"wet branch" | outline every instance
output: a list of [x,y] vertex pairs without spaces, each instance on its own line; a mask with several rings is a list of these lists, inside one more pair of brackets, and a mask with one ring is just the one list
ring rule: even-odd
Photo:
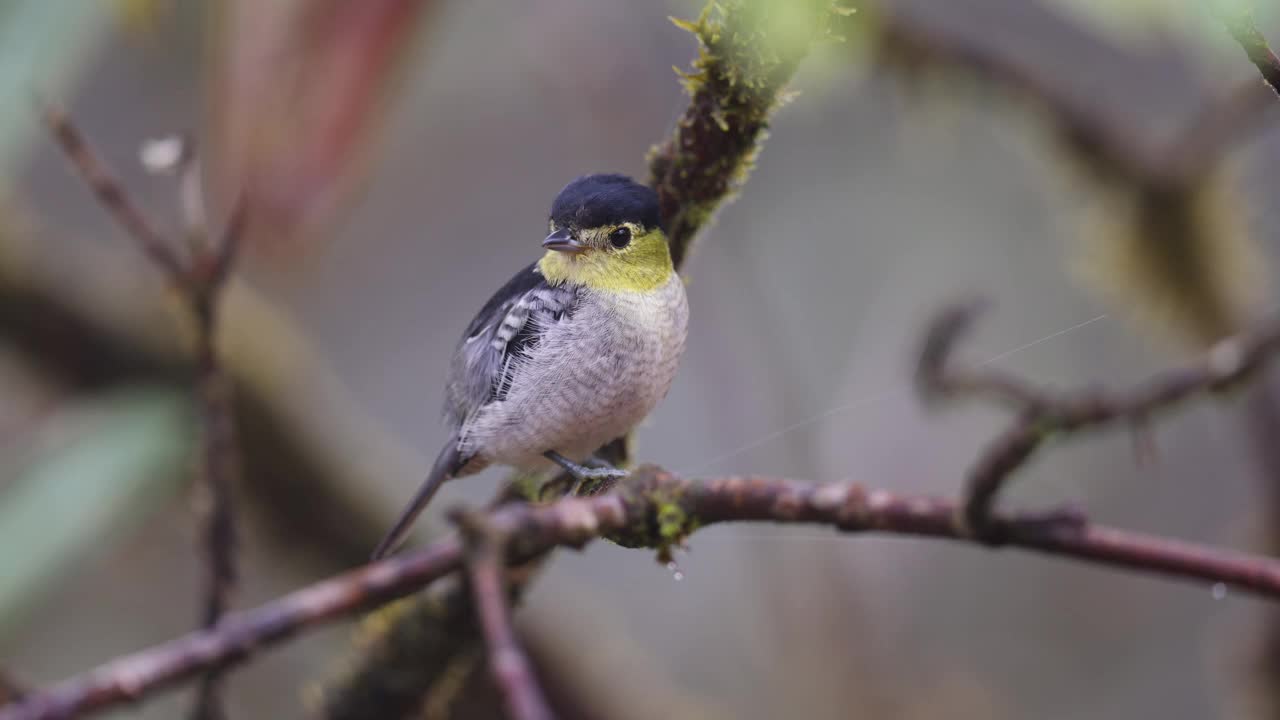
[[[190,141],[178,137],[149,142],[143,149],[143,163],[153,172],[178,175],[187,251],[184,255],[160,233],[91,148],[63,111],[46,105],[41,112],[46,125],[83,180],[161,274],[174,287],[193,320],[195,333],[196,396],[201,429],[199,481],[207,500],[202,533],[206,575],[200,616],[203,627],[214,627],[229,608],[237,578],[236,527],[232,496],[240,471],[230,381],[222,366],[216,346],[220,300],[239,248],[245,226],[246,210],[243,201],[237,202],[224,229],[213,238],[206,221],[197,166]],[[212,720],[223,717],[220,698],[220,676],[212,671],[202,681],[193,716],[199,720]]]
[[[949,500],[920,496],[902,496],[845,483],[810,483],[771,477],[730,477],[699,481],[682,478],[652,466],[641,466],[613,493],[589,498],[568,498],[544,505],[509,504],[485,516],[488,527],[506,537],[507,561],[516,563],[556,546],[580,547],[601,536],[627,546],[669,549],[703,526],[727,522],[764,522],[825,525],[846,533],[871,533],[975,542],[953,520],[960,505]],[[224,669],[300,632],[404,596],[465,567],[467,546],[456,533],[426,546],[323,581],[253,609],[229,614],[214,629],[200,630],[128,656],[28,696],[23,702],[0,710],[0,720],[48,720],[78,717],[137,701],[213,669]],[[1267,598],[1280,599],[1280,560],[1096,525],[1080,517],[1004,513],[993,515],[990,521],[1007,546],[1143,573],[1225,585]]]

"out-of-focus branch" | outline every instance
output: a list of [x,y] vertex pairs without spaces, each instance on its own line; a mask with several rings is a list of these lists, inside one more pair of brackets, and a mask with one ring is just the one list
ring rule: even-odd
[[[236,204],[227,226],[212,244],[202,204],[193,201],[200,193],[198,185],[191,186],[196,172],[191,145],[179,138],[156,141],[144,147],[144,161],[153,172],[176,172],[186,183],[185,220],[190,238],[188,258],[181,258],[102,163],[64,113],[48,106],[42,112],[50,131],[104,207],[122,224],[146,255],[178,291],[195,326],[196,383],[202,441],[198,466],[199,479],[208,499],[202,539],[206,555],[206,580],[200,620],[205,628],[214,627],[230,605],[237,576],[235,549],[236,528],[232,494],[240,472],[229,377],[225,375],[217,349],[218,321],[223,292],[241,242],[246,213],[243,202]],[[194,716],[199,720],[214,720],[224,716],[219,690],[220,678],[212,671],[200,685]]]
[[1089,162],[1108,173],[1126,176],[1147,173],[1146,169],[1158,165],[1157,158],[1132,133],[1125,133],[1103,118],[1082,97],[1072,93],[1055,77],[1038,73],[995,50],[937,29],[910,12],[884,7],[888,3],[876,2],[863,10],[874,19],[872,26],[875,57],[881,66],[908,79],[926,73],[971,77],[1000,90],[1034,108],[1062,142]]
[[[244,462],[244,499],[267,538],[287,539],[292,552],[301,552],[315,572],[326,573],[364,563],[392,508],[381,506],[365,484],[371,475],[408,476],[422,460],[413,449],[394,442],[349,399],[340,383],[319,361],[297,329],[269,303],[243,284],[232,282],[228,289],[222,325],[228,350],[224,360],[225,371],[235,378],[236,391],[231,399]],[[69,289],[64,276],[41,252],[41,244],[13,227],[0,227],[0,335],[6,347],[72,393],[98,393],[123,385],[142,383],[188,388],[196,372],[191,354],[163,321],[161,295],[122,307],[92,284]],[[315,404],[344,408],[342,413],[316,413]],[[92,255],[103,254],[99,247],[90,245],[83,251]]]
[[453,515],[465,542],[467,575],[484,641],[489,668],[496,685],[504,698],[504,704],[512,720],[550,720],[554,717],[538,684],[528,658],[516,637],[511,621],[504,579],[505,558],[507,543],[504,534],[479,514],[462,511]]
[[143,253],[168,280],[178,282],[184,278],[185,270],[183,263],[160,232],[123,189],[119,182],[92,150],[83,136],[60,109],[45,104],[41,109],[44,122],[81,177],[102,205],[122,227]]
[[1265,38],[1256,26],[1252,13],[1247,11],[1231,12],[1224,9],[1219,11],[1220,17],[1233,37],[1243,50],[1250,61],[1255,65],[1265,81],[1275,93],[1280,93],[1280,58],[1270,48]]
[[[770,477],[730,477],[693,482],[652,466],[641,466],[612,493],[589,498],[567,498],[545,505],[509,504],[485,516],[489,526],[506,537],[508,558],[516,562],[556,546],[579,547],[601,536],[627,546],[666,549],[683,542],[699,528],[716,523],[750,521],[821,524],[849,533],[867,532],[973,542],[953,521],[959,505],[944,499],[904,496],[845,483],[810,483]],[[455,533],[418,550],[394,556],[300,590],[254,609],[230,614],[215,629],[198,631],[112,662],[29,696],[23,702],[0,710],[0,720],[45,720],[75,718],[137,700],[215,668],[242,662],[260,650],[320,624],[401,597],[464,567],[465,542]],[[1080,517],[998,514],[990,522],[1009,546],[1131,571],[1227,585],[1268,598],[1280,599],[1280,560],[1095,525]]]
[[[1181,129],[1165,137],[1114,122],[1086,93],[1076,92],[1059,77],[997,48],[940,27],[925,16],[891,3],[869,2],[860,8],[868,18],[874,55],[882,68],[909,81],[923,74],[944,80],[962,79],[991,88],[1034,110],[1073,168],[1079,169],[1097,206],[1081,247],[1092,278],[1101,289],[1152,327],[1200,347],[1245,328],[1261,286],[1259,252],[1239,220],[1244,214],[1232,205],[1242,194],[1226,186],[1228,150],[1260,127],[1274,101],[1271,91],[1257,82],[1213,96]],[[954,83],[934,83],[930,87],[954,87]]]
[[[781,104],[787,84],[815,41],[832,35],[835,25],[851,13],[829,0],[800,0],[788,4],[734,0],[708,4],[696,21],[676,23],[696,36],[701,47],[690,71],[682,76],[691,101],[668,138],[651,150],[649,158],[650,183],[657,191],[676,266],[681,267],[699,231],[709,223],[717,210],[734,197],[751,172],[772,113]],[[778,30],[779,14],[799,15],[806,32],[797,37],[787,37]]]
[[[238,204],[228,227],[210,253],[197,261],[206,264],[207,280],[197,285],[198,291],[192,294],[189,307],[196,321],[196,360],[198,408],[202,428],[199,471],[201,483],[209,495],[203,535],[207,571],[202,622],[205,627],[214,627],[230,607],[238,576],[236,555],[237,525],[234,509],[234,493],[241,480],[240,454],[234,417],[233,382],[225,371],[216,346],[222,292],[241,241],[245,213],[243,204]],[[194,716],[198,720],[216,720],[224,716],[219,691],[222,678],[211,672],[200,685]]]
[[[238,388],[232,399],[243,453],[247,509],[260,518],[269,538],[288,538],[291,547],[303,552],[319,573],[365,563],[369,547],[384,530],[391,505],[381,506],[365,484],[370,475],[406,476],[422,461],[416,450],[393,440],[355,404],[288,317],[247,285],[230,282],[221,324],[227,349],[222,362]],[[40,233],[8,224],[0,226],[0,337],[8,350],[70,393],[97,393],[132,384],[189,386],[197,371],[183,335],[170,330],[163,294],[149,287],[122,302],[119,295],[92,282],[70,285],[55,259],[46,254]],[[96,263],[108,261],[101,245],[88,244],[81,251]],[[342,413],[315,412],[315,405],[344,408]]]
[[1191,399],[1235,386],[1272,359],[1280,348],[1280,318],[1265,323],[1248,332],[1219,341],[1202,358],[1183,367],[1166,370],[1133,387],[1115,391],[1096,389],[1057,391],[1037,387],[1019,377],[988,367],[959,367],[951,360],[956,347],[971,327],[982,304],[974,302],[958,304],[939,314],[927,333],[917,369],[917,384],[926,399],[938,400],[967,395],[987,398],[1009,406],[1018,413],[1016,421],[992,443],[970,472],[962,519],[966,527],[990,542],[1003,542],[990,522],[992,504],[1003,485],[1049,437],[1105,427],[1120,422],[1139,426]]
[[1108,119],[1084,96],[1073,92],[1054,75],[1041,73],[999,51],[936,28],[913,13],[870,3],[865,14],[874,18],[876,56],[882,66],[910,78],[925,73],[968,76],[1005,92],[1035,109],[1073,156],[1103,177],[1137,185],[1173,186],[1193,181],[1213,170],[1229,146],[1246,139],[1259,124],[1272,98],[1254,82],[1206,102],[1194,119],[1172,137],[1153,143],[1148,133],[1127,129]]

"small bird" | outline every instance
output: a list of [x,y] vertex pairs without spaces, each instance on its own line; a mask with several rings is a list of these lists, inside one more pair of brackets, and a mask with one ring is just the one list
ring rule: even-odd
[[575,477],[574,493],[584,481],[626,475],[592,457],[595,450],[638,425],[668,392],[685,347],[688,309],[684,284],[674,269],[655,191],[621,174],[596,174],[578,178],[567,185],[553,201],[543,257],[519,272],[480,309],[455,349],[446,389],[445,418],[451,433],[422,486],[373,553],[374,560],[392,551],[444,481],[500,464],[528,471],[546,471],[558,465]]

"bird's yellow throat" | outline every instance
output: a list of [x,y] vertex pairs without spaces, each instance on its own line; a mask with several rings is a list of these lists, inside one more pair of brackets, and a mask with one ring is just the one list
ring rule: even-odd
[[596,247],[577,255],[571,255],[552,250],[547,252],[538,263],[539,269],[548,282],[554,285],[565,283],[577,284],[596,290],[610,292],[644,292],[656,290],[667,282],[674,270],[666,237],[662,231],[655,229],[634,238],[630,246],[622,250],[618,250]]

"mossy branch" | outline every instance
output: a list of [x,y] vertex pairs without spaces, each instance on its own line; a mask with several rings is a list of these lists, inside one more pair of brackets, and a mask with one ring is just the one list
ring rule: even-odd
[[[676,267],[682,268],[696,235],[706,227],[717,209],[730,200],[746,180],[765,136],[770,115],[783,101],[786,86],[814,42],[832,36],[837,23],[851,14],[828,0],[807,0],[790,5],[762,0],[709,1],[697,21],[673,21],[696,37],[700,47],[691,72],[679,73],[691,100],[668,137],[649,152],[650,183],[658,193]],[[377,638],[359,643],[354,657],[345,659],[340,670],[317,691],[322,699],[317,714],[330,720],[359,720],[375,707],[389,716],[418,706],[424,693],[438,684],[441,674],[465,660],[474,670],[480,637],[464,588],[451,587],[398,607],[394,614],[377,613],[368,620],[361,636]],[[547,559],[541,555],[532,562],[508,569],[507,584],[516,600]],[[624,437],[609,443],[598,455],[621,467],[630,461],[630,438]],[[506,497],[527,496],[540,491],[514,477]],[[437,642],[423,628],[447,628],[448,643]],[[786,26],[798,31],[779,38],[779,15],[788,13]],[[414,685],[393,680],[409,673],[419,681]],[[551,482],[542,492],[553,492],[565,483]]]
[[[718,209],[733,198],[749,175],[767,132],[770,115],[783,103],[787,85],[814,42],[834,36],[837,24],[853,12],[827,0],[798,0],[794,3],[724,0],[709,3],[696,21],[672,20],[697,38],[700,48],[689,72],[678,71],[691,100],[669,137],[651,150],[649,158],[650,184],[657,190],[677,269],[683,266],[698,232],[707,226]],[[778,30],[781,26],[801,29],[788,33]]]
[[[945,499],[900,496],[845,483],[809,483],[771,477],[730,477],[694,482],[652,466],[642,466],[612,493],[590,498],[568,498],[544,505],[509,504],[485,516],[487,524],[507,539],[508,560],[535,557],[556,546],[580,547],[596,538],[611,537],[630,545],[665,549],[681,542],[699,527],[724,522],[758,521],[825,525],[846,533],[877,533],[972,542],[955,521],[958,505]],[[404,596],[463,568],[466,554],[465,542],[452,534],[424,548],[386,559],[316,584],[256,608],[228,615],[215,629],[194,632],[149,649],[116,659],[90,672],[28,695],[22,702],[0,709],[0,720],[67,720],[135,702],[213,668],[227,668],[300,632]],[[1227,585],[1268,598],[1280,599],[1280,560],[1205,547],[1091,524],[1082,518],[1004,514],[990,520],[1008,546],[1135,571]],[[376,709],[363,708],[366,717]]]

